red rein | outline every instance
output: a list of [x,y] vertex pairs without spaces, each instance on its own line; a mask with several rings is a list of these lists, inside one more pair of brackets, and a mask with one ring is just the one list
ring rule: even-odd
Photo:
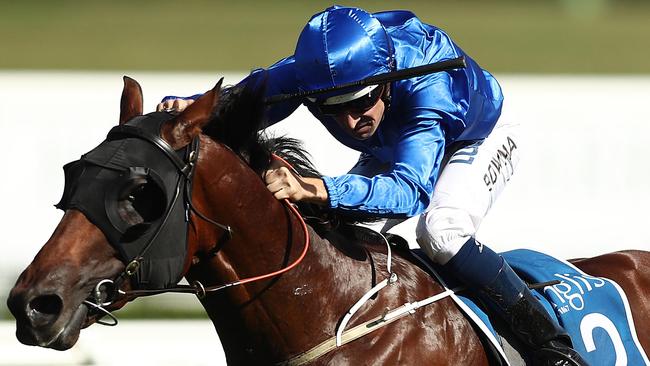
[[231,285],[239,285],[268,278],[276,276],[284,273],[292,269],[296,266],[302,261],[306,254],[309,247],[310,241],[309,234],[307,226],[297,209],[292,205],[288,199],[284,199],[285,203],[298,219],[303,229],[305,236],[305,244],[302,252],[300,255],[293,263],[286,267],[277,271],[263,275],[247,278],[236,282]]
[[[256,281],[265,279],[279,275],[289,271],[299,264],[304,258],[308,250],[310,243],[310,239],[308,230],[305,222],[299,212],[296,208],[288,199],[283,199],[284,202],[287,206],[294,214],[298,219],[303,229],[305,237],[305,244],[302,252],[298,258],[292,263],[288,266],[284,268],[274,272],[263,275],[248,278],[235,282],[231,285],[239,285]],[[287,161],[276,155],[272,153],[272,158],[278,160],[282,162],[286,165],[293,170],[291,166]]]
[[[298,265],[304,258],[309,248],[310,242],[309,232],[307,226],[299,212],[296,208],[288,199],[284,199],[284,202],[287,206],[294,214],[298,219],[303,229],[305,237],[305,244],[302,252],[296,260],[288,266],[284,268],[274,272],[258,276],[248,278],[222,285],[204,287],[200,282],[196,281],[191,285],[179,285],[173,288],[150,290],[119,291],[121,295],[133,298],[141,296],[148,296],[167,292],[188,293],[193,293],[202,299],[208,292],[214,292],[231,287],[265,279],[277,276],[289,271]],[[285,164],[290,167],[290,165],[282,158],[273,155],[273,158],[281,160]]]

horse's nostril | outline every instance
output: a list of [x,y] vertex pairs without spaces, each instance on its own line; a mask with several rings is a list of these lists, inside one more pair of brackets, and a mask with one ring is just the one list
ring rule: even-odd
[[61,298],[56,295],[42,295],[30,300],[28,308],[28,317],[32,323],[33,326],[37,327],[51,324],[57,319],[62,309],[63,305]]
[[62,302],[60,298],[56,295],[43,295],[35,298],[30,302],[30,308],[44,314],[52,315],[56,315],[61,311],[62,307]]

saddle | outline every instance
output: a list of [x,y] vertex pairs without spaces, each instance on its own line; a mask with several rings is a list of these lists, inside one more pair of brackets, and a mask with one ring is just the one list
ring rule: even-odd
[[[650,364],[646,355],[638,340],[628,301],[620,286],[611,280],[588,275],[570,263],[533,250],[520,249],[500,253],[522,279],[528,283],[534,295],[539,299],[551,316],[555,317],[570,335],[576,350],[589,364],[618,364],[624,359],[629,364]],[[362,243],[366,250],[379,251],[388,246],[387,252],[396,253],[427,272],[446,289],[453,300],[474,326],[480,336],[486,350],[490,351],[493,365],[527,365],[531,359],[526,348],[512,333],[507,325],[496,314],[492,314],[469,289],[465,289],[457,280],[432,261],[420,249],[412,249],[407,240],[401,236],[389,233],[381,234],[366,227],[349,225],[344,227],[339,227],[337,231]],[[408,299],[417,303],[426,303],[426,299]]]

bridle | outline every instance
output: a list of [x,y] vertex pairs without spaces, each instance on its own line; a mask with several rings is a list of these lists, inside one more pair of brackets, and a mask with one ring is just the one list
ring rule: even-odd
[[[150,143],[167,158],[173,163],[177,171],[177,179],[174,195],[164,214],[162,220],[148,241],[136,256],[126,265],[124,270],[114,279],[104,279],[98,282],[91,293],[90,297],[82,302],[92,310],[111,318],[111,323],[99,319],[95,321],[99,324],[112,326],[117,325],[118,319],[106,308],[118,301],[124,299],[131,300],[138,297],[155,295],[169,292],[194,294],[200,299],[204,298],[207,294],[219,291],[227,288],[277,276],[292,269],[300,263],[305,256],[309,247],[309,233],[306,225],[300,213],[288,200],[284,200],[286,205],[293,213],[301,224],[305,237],[305,242],[303,250],[297,259],[289,265],[277,271],[224,284],[205,287],[200,281],[194,281],[189,285],[178,285],[166,288],[152,289],[120,290],[121,286],[126,280],[130,280],[137,271],[149,250],[155,243],[157,237],[171,215],[173,206],[183,193],[185,216],[186,223],[190,221],[190,214],[193,213],[203,220],[221,229],[222,233],[217,243],[218,248],[233,238],[233,231],[231,227],[213,220],[202,213],[192,204],[192,184],[200,147],[200,139],[197,135],[185,148],[184,159],[180,158],[176,151],[166,141],[156,134],[134,125],[123,124],[112,128],[107,135],[107,140],[115,140],[129,138],[138,138]],[[181,193],[183,181],[185,189]]]

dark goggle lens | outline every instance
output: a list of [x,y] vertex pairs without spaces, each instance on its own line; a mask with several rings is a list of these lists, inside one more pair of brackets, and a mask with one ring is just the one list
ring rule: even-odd
[[382,95],[384,90],[384,86],[379,86],[361,97],[347,102],[336,104],[331,104],[327,105],[323,104],[317,104],[317,108],[321,114],[329,116],[335,116],[344,112],[354,112],[361,113],[365,112],[374,106]]

